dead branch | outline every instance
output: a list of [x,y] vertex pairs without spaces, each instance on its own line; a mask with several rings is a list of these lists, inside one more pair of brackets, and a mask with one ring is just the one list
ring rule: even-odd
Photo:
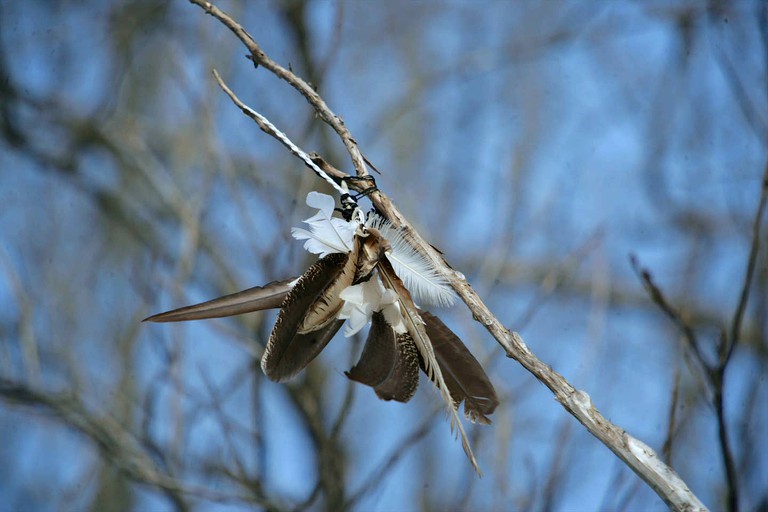
[[333,113],[322,98],[308,83],[288,69],[284,68],[268,57],[258,44],[242,26],[210,2],[198,0],[190,0],[190,2],[199,6],[207,13],[214,17],[231,30],[246,47],[250,53],[248,57],[256,66],[260,65],[272,72],[277,77],[284,80],[305,97],[321,118],[333,128],[340,137],[352,159],[353,164],[358,176],[364,176],[368,174],[364,159],[354,139],[341,118]]

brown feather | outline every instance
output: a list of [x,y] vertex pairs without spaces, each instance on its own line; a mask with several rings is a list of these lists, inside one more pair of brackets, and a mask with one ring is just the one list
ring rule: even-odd
[[337,294],[352,283],[355,273],[356,249],[348,254],[335,253],[326,256],[312,265],[299,279],[284,301],[262,358],[261,366],[266,376],[275,381],[284,381],[294,376],[319,354],[340,327],[343,322],[334,318],[344,303]]
[[[374,387],[376,394],[380,399],[407,402],[413,397],[417,389],[419,380],[419,352],[413,338],[407,333],[396,335],[396,353],[395,364],[388,378],[379,385]],[[390,329],[394,335],[394,330]]]
[[[303,334],[315,331],[334,321],[344,302],[339,296],[344,289],[351,285],[355,276],[355,263],[352,254],[348,254],[346,263],[332,277],[327,283],[317,294],[314,301],[310,302],[298,327],[297,332]],[[296,292],[299,293],[312,294],[311,289]],[[318,276],[318,280],[325,280],[325,277]],[[288,301],[281,307],[285,309]]]
[[480,364],[463,343],[439,318],[425,311],[419,310],[421,317],[425,322],[425,329],[432,343],[433,348],[444,379],[449,389],[456,409],[463,400],[465,414],[469,421],[490,424],[491,420],[486,416],[493,413],[499,402],[494,387]]
[[263,286],[250,288],[243,291],[227,295],[201,303],[180,308],[150,316],[142,321],[157,322],[172,322],[225,317],[256,311],[280,307],[291,288],[289,284],[292,280],[275,281]]
[[396,335],[391,326],[387,324],[381,312],[374,312],[371,321],[370,330],[359,361],[352,369],[345,373],[350,379],[372,387],[376,387],[386,380],[392,372],[395,364],[397,354],[396,349]]
[[[477,461],[472,451],[468,438],[455,408],[455,404],[436,357],[434,349],[425,328],[425,324],[418,311],[409,292],[394,270],[388,259],[383,256],[378,265],[378,271],[381,276],[383,285],[396,293],[406,327],[422,358],[424,370],[440,392],[449,412],[451,428],[456,428],[462,444],[463,449],[477,473],[481,474]],[[377,234],[375,230],[371,229],[372,234]]]
[[351,379],[369,386],[373,387],[378,397],[384,400],[394,400],[402,402],[406,402],[412,398],[418,386],[419,362],[418,350],[410,335],[406,333],[398,335],[386,321],[382,312],[375,312],[372,317],[370,330],[360,360],[346,375]]

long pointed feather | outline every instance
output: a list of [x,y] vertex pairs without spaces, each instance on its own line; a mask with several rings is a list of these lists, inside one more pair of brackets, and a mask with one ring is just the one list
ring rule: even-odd
[[455,408],[453,400],[438,363],[431,343],[425,329],[424,323],[419,315],[409,292],[397,275],[387,259],[382,259],[378,265],[379,274],[383,281],[384,286],[394,291],[397,295],[408,332],[412,337],[424,362],[426,372],[441,393],[451,417],[450,425],[452,430],[456,428],[461,439],[462,447],[477,473],[481,474],[477,461],[471,449],[468,438]]
[[204,302],[153,315],[142,320],[152,322],[173,322],[225,317],[280,307],[291,288],[292,278],[291,280],[275,281],[263,286],[251,288]]
[[463,343],[439,318],[425,311],[419,310],[419,314],[425,322],[425,328],[431,342],[439,365],[456,407],[463,401],[465,415],[471,421],[490,425],[491,421],[487,416],[493,413],[499,402],[494,387],[480,364]]
[[267,377],[278,382],[286,380],[294,376],[319,354],[344,322],[335,318],[342,306],[343,300],[339,298],[339,292],[351,284],[355,274],[357,250],[353,250],[350,254],[334,253],[327,256],[314,263],[299,279],[289,293],[284,302],[267,344],[261,363],[262,369]]

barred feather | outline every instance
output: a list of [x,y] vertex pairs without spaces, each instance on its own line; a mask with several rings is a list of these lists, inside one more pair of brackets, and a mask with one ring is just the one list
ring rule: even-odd
[[424,322],[420,316],[409,292],[397,275],[388,260],[381,260],[378,267],[379,273],[385,287],[394,291],[397,295],[403,316],[408,332],[413,339],[423,360],[425,372],[439,390],[446,404],[450,417],[450,424],[452,432],[456,429],[456,433],[460,436],[463,449],[477,473],[481,474],[477,461],[472,451],[468,438],[461,422],[452,396],[443,376],[430,340],[426,333]]

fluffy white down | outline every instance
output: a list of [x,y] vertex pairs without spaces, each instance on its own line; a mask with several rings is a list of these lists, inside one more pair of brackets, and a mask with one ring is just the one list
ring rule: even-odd
[[[401,231],[381,216],[370,213],[365,226],[377,229],[390,244],[391,248],[386,254],[396,273],[410,292],[415,302],[443,307],[454,305],[456,295],[446,281],[427,259],[415,250],[406,240]],[[329,195],[313,191],[307,195],[306,204],[318,210],[316,214],[304,221],[310,229],[292,228],[292,236],[298,240],[305,240],[304,249],[321,257],[334,253],[347,253],[351,250],[358,223],[354,221],[349,222],[334,216],[335,200]],[[348,337],[360,331],[371,319],[373,312],[381,311],[387,321],[399,333],[405,333],[406,329],[395,293],[383,286],[376,272],[369,281],[346,288],[339,296],[346,301],[337,318],[348,320],[344,333]]]
[[394,328],[397,333],[401,334],[407,332],[400,310],[396,294],[390,290],[384,288],[376,272],[368,281],[348,287],[341,292],[340,296],[345,302],[338,316],[339,319],[348,319],[345,329],[344,336],[349,337],[360,331],[365,325],[371,321],[372,314],[377,311],[381,311],[387,322]]
[[386,254],[397,275],[401,279],[416,303],[427,304],[442,307],[448,307],[454,304],[457,297],[445,278],[438,271],[427,258],[417,251],[405,238],[401,230],[397,229],[387,220],[380,216],[372,214],[366,223],[367,226],[377,229],[390,244],[392,249]]
[[343,218],[333,217],[335,200],[329,195],[312,191],[307,195],[306,204],[311,207],[319,209],[316,214],[303,222],[309,225],[309,230],[294,227],[291,231],[293,237],[298,240],[306,240],[304,247],[309,253],[318,254],[321,258],[332,253],[346,253],[351,250],[357,224],[353,222],[346,222]]

